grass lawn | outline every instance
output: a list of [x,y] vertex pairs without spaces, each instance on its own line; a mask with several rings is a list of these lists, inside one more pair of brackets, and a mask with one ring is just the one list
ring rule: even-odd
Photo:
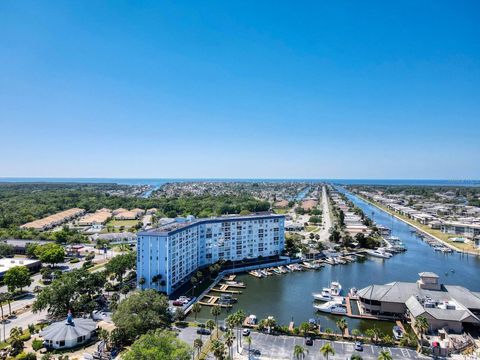
[[427,233],[432,235],[448,243],[456,248],[460,250],[468,251],[472,251],[480,255],[480,250],[475,249],[472,243],[461,243],[455,242],[450,240],[450,238],[458,237],[458,235],[452,235],[444,233],[439,230],[432,229],[428,226],[422,224],[403,215],[397,213],[376,202],[360,197],[364,200],[373,204],[387,212],[400,218],[406,222],[417,227],[421,229]]
[[111,226],[115,227],[119,227],[124,226],[122,227],[128,228],[132,227],[138,224],[140,222],[137,220],[117,220],[113,219],[106,224],[106,227]]
[[284,208],[276,208],[272,210],[277,214],[286,214],[288,211],[288,209]]
[[317,226],[306,226],[305,229],[308,232],[317,232],[321,229]]

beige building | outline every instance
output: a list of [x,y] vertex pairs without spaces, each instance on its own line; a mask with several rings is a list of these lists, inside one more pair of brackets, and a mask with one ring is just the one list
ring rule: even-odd
[[21,228],[26,229],[30,228],[35,230],[44,231],[55,227],[84,214],[86,210],[78,208],[70,208],[72,209],[65,210],[38,220],[33,221],[20,226]]

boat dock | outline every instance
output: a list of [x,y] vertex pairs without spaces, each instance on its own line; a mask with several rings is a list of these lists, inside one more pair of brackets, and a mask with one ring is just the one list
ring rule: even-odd
[[202,299],[202,301],[197,302],[203,306],[218,306],[226,308],[232,307],[232,305],[230,304],[221,303],[220,301],[220,297],[216,296],[209,295],[205,295]]
[[232,286],[225,284],[220,284],[220,287],[215,287],[210,291],[215,292],[231,294],[241,294],[242,292],[243,291],[237,290],[231,290],[228,288]]

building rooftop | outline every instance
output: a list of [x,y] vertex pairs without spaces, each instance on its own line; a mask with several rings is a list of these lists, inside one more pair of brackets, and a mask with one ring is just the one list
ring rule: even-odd
[[16,266],[28,266],[32,264],[38,263],[41,261],[37,260],[22,258],[1,258],[0,261],[0,273],[3,273]]
[[272,213],[256,213],[258,214],[244,215],[228,215],[217,217],[206,218],[198,219],[190,220],[192,221],[173,222],[160,226],[156,228],[145,231],[138,233],[138,235],[168,235],[174,232],[197,224],[210,222],[235,221],[240,221],[256,219],[267,218],[284,218],[286,216]]
[[406,306],[410,312],[415,318],[419,316],[424,316],[428,314],[434,318],[440,320],[455,321],[468,322],[478,324],[480,324],[480,320],[469,310],[461,304],[453,300],[440,302],[432,301],[427,298],[423,298],[412,296],[410,296],[406,302]]

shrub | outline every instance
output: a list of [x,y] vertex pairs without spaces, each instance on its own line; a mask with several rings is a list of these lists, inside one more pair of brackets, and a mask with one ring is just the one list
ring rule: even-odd
[[15,360],[36,360],[36,354],[32,353],[27,353],[23,352],[15,356]]
[[20,337],[20,340],[24,342],[28,341],[29,339],[30,341],[31,335],[29,331],[25,331]]
[[33,324],[28,324],[28,331],[32,334],[36,332],[35,325]]
[[43,341],[39,339],[34,339],[32,342],[32,347],[34,351],[36,351],[40,350],[43,346]]
[[77,263],[81,260],[77,258],[74,258],[70,260],[70,263],[74,264],[72,263]]

